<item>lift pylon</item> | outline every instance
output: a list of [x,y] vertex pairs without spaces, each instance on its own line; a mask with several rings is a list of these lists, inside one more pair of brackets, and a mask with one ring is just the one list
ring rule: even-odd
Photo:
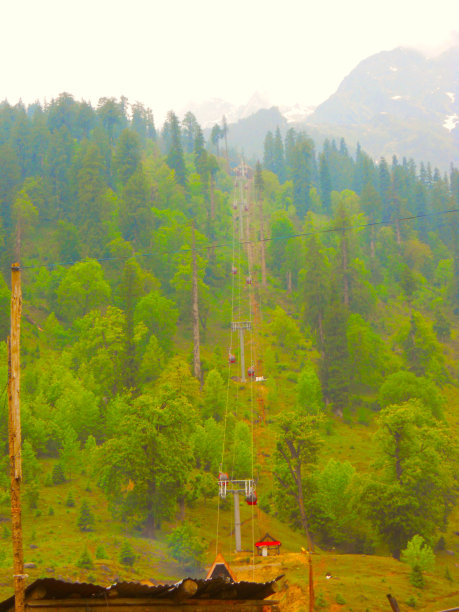
[[244,330],[252,330],[252,321],[240,321],[238,322],[232,322],[231,327],[232,331],[239,331],[240,348],[241,374],[241,382],[246,382],[245,373],[245,365],[244,342]]
[[253,479],[237,480],[229,479],[227,474],[220,472],[218,481],[219,487],[219,494],[222,499],[226,498],[228,493],[233,495],[234,511],[235,537],[235,544],[236,552],[241,552],[242,548],[241,539],[240,500],[240,495],[243,494],[246,500],[249,505],[256,505],[257,501],[257,498],[255,490],[255,483]]

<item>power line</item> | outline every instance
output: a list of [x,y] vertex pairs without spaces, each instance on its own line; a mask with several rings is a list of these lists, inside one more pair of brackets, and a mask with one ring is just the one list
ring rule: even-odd
[[[317,229],[306,232],[282,236],[273,236],[266,238],[254,240],[240,240],[238,245],[258,244],[264,242],[268,242],[280,240],[287,240],[320,234],[335,233],[346,231],[362,229],[383,225],[394,225],[397,223],[438,216],[459,212],[459,208],[408,216],[395,219],[387,219],[356,225],[351,225],[334,228],[327,228]],[[66,262],[60,262],[25,266],[21,266],[22,270],[30,269],[62,267],[71,266],[85,261],[91,259],[100,263],[112,261],[125,261],[135,257],[148,257],[156,255],[156,252],[137,253],[133,251],[129,256],[117,257],[90,258],[74,260]],[[196,251],[212,250],[232,247],[232,243],[223,243],[200,247],[196,247]],[[191,252],[192,248],[182,248],[165,254],[174,255],[180,253]]]

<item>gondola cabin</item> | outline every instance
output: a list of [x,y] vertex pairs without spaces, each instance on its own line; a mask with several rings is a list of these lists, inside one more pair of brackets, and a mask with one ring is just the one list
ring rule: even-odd
[[256,491],[251,491],[246,497],[246,503],[251,506],[257,505],[257,496],[255,492]]
[[233,266],[231,272],[232,270],[232,274],[235,275],[237,274],[237,268]]
[[255,370],[254,366],[252,366],[248,369],[247,373],[248,377],[253,378],[255,377]]
[[232,364],[236,363],[236,358],[234,354],[229,353],[228,358],[230,364]]

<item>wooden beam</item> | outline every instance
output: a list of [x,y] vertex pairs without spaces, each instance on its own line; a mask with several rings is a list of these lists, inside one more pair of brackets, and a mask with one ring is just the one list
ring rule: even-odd
[[387,597],[392,608],[393,612],[400,612],[400,609],[396,600],[391,594],[387,594]]
[[40,612],[90,612],[101,609],[115,609],[121,612],[127,612],[134,609],[147,610],[172,610],[178,612],[207,612],[223,612],[227,611],[236,612],[240,611],[247,612],[275,612],[279,610],[277,601],[253,600],[192,599],[184,602],[178,603],[162,598],[114,598],[109,600],[103,599],[86,598],[81,599],[39,600],[27,602],[27,610],[40,610]]
[[185,579],[180,583],[179,587],[174,589],[171,598],[174,602],[179,603],[185,600],[191,598],[195,594],[198,589],[198,583],[191,579]]

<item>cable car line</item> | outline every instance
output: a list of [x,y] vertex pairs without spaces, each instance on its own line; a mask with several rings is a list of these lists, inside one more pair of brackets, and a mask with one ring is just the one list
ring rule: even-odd
[[[383,225],[396,225],[397,223],[455,213],[459,212],[459,208],[454,208],[446,210],[407,216],[394,219],[387,219],[355,225],[349,225],[336,228],[323,228],[295,234],[280,236],[273,236],[261,239],[249,240],[251,241],[244,240],[240,241],[240,245],[249,244],[253,245],[278,240],[287,240],[319,234],[340,232],[361,229]],[[157,255],[156,251],[142,253],[133,251],[129,256],[115,257],[103,257],[99,258],[91,257],[63,262],[59,262],[28,265],[22,265],[20,270],[44,268],[64,267],[74,265],[91,259],[100,263],[112,261],[126,261],[135,257],[148,257]],[[231,243],[219,243],[195,248],[196,252],[227,248],[232,247]],[[179,253],[190,252],[193,250],[187,247],[183,247],[174,251],[164,252],[162,254],[171,256]]]

